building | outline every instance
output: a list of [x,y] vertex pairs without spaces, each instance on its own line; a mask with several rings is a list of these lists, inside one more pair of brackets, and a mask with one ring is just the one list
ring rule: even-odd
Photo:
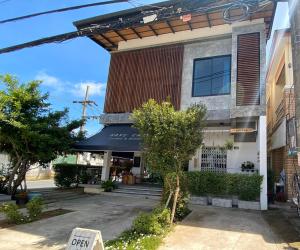
[[[137,175],[142,173],[139,142],[138,134],[130,125],[130,113],[150,98],[163,101],[169,96],[176,110],[184,110],[194,103],[204,103],[208,110],[208,117],[204,145],[190,161],[188,167],[189,171],[242,172],[242,164],[249,161],[249,171],[257,171],[265,177],[262,185],[261,200],[262,210],[267,208],[266,176],[267,172],[267,155],[265,83],[266,67],[266,42],[269,37],[276,5],[274,1],[259,1],[248,6],[245,2],[238,5],[232,0],[215,1],[209,0],[204,1],[186,0],[182,1],[169,1],[95,17],[75,22],[77,29],[95,29],[95,33],[90,38],[111,53],[110,67],[105,100],[104,113],[100,119],[104,127],[100,133],[77,145],[79,151],[104,152],[104,162],[102,170],[102,180],[109,178],[111,158],[132,158],[132,172]],[[222,147],[234,144],[230,150],[223,150]]]
[[290,128],[290,134],[288,129],[293,123],[295,115],[295,103],[293,83],[292,53],[290,29],[275,30],[270,53],[270,60],[267,73],[267,108],[268,162],[269,167],[274,171],[275,177],[275,181],[279,182],[280,177],[279,176],[283,169],[285,173],[285,185],[284,190],[287,198],[291,198],[292,192],[292,185],[293,175],[298,167],[297,161],[295,157],[291,155],[291,150],[293,147],[293,140],[290,139],[293,137],[293,132]]

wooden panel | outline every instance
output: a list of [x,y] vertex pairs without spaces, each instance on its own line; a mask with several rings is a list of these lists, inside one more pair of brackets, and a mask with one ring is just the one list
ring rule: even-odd
[[124,52],[117,53],[113,53],[111,57],[110,69],[105,101],[104,112],[107,113],[115,113],[132,112],[134,108],[138,108],[145,102],[152,98],[160,102],[165,100],[169,95],[174,106],[178,110],[180,107],[181,83],[183,52],[183,45],[177,45],[175,46],[169,46]]
[[252,33],[250,34],[244,34],[238,36],[237,52],[237,78],[236,101],[236,106],[253,105],[259,105],[260,101],[260,33]]

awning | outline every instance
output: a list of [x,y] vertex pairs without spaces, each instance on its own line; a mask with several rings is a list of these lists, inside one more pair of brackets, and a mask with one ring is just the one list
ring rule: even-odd
[[141,139],[138,133],[138,130],[132,127],[132,125],[126,124],[121,124],[119,125],[110,125],[105,127],[98,133],[91,137],[80,142],[74,145],[74,149],[77,151],[104,151],[108,150],[122,152],[131,152],[140,151],[140,147]]

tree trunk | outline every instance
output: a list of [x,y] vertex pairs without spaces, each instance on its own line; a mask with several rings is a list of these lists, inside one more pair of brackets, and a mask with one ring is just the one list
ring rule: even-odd
[[12,191],[12,185],[16,174],[22,162],[21,159],[18,159],[15,164],[12,171],[9,175],[8,186],[8,194],[12,195],[13,194]]
[[171,224],[173,223],[175,215],[177,203],[179,193],[180,189],[180,182],[179,177],[180,176],[176,175],[176,186],[173,202],[171,217]]
[[[25,178],[27,170],[27,162],[23,162],[21,165],[22,166],[18,169],[20,170],[18,174],[17,179],[12,183],[14,184],[12,188],[12,194],[15,194],[17,191],[17,189],[21,184]],[[26,191],[25,189],[24,191]]]

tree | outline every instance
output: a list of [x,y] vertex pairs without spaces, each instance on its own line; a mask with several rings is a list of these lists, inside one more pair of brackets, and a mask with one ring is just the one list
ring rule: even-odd
[[39,89],[40,81],[31,81],[25,84],[20,84],[17,78],[10,75],[0,76],[0,152],[4,152],[8,154],[11,161],[11,165],[9,170],[7,183],[8,193],[12,195],[16,193],[17,189],[25,178],[26,173],[33,164],[38,164],[42,165],[48,163],[59,155],[69,152],[73,143],[82,138],[82,134],[73,132],[81,125],[82,121],[68,121],[68,110],[58,111],[52,111],[48,102],[48,94],[42,94]]
[[135,126],[139,131],[143,144],[143,155],[148,166],[165,176],[168,173],[175,173],[176,177],[176,184],[173,201],[171,220],[173,223],[176,208],[178,195],[180,190],[180,177],[182,173],[184,164],[193,156],[202,143],[203,139],[203,130],[206,113],[206,108],[202,105],[193,105],[184,111],[176,111],[170,102],[164,102],[160,105],[154,100],[151,99],[139,109],[133,111],[132,118]]

